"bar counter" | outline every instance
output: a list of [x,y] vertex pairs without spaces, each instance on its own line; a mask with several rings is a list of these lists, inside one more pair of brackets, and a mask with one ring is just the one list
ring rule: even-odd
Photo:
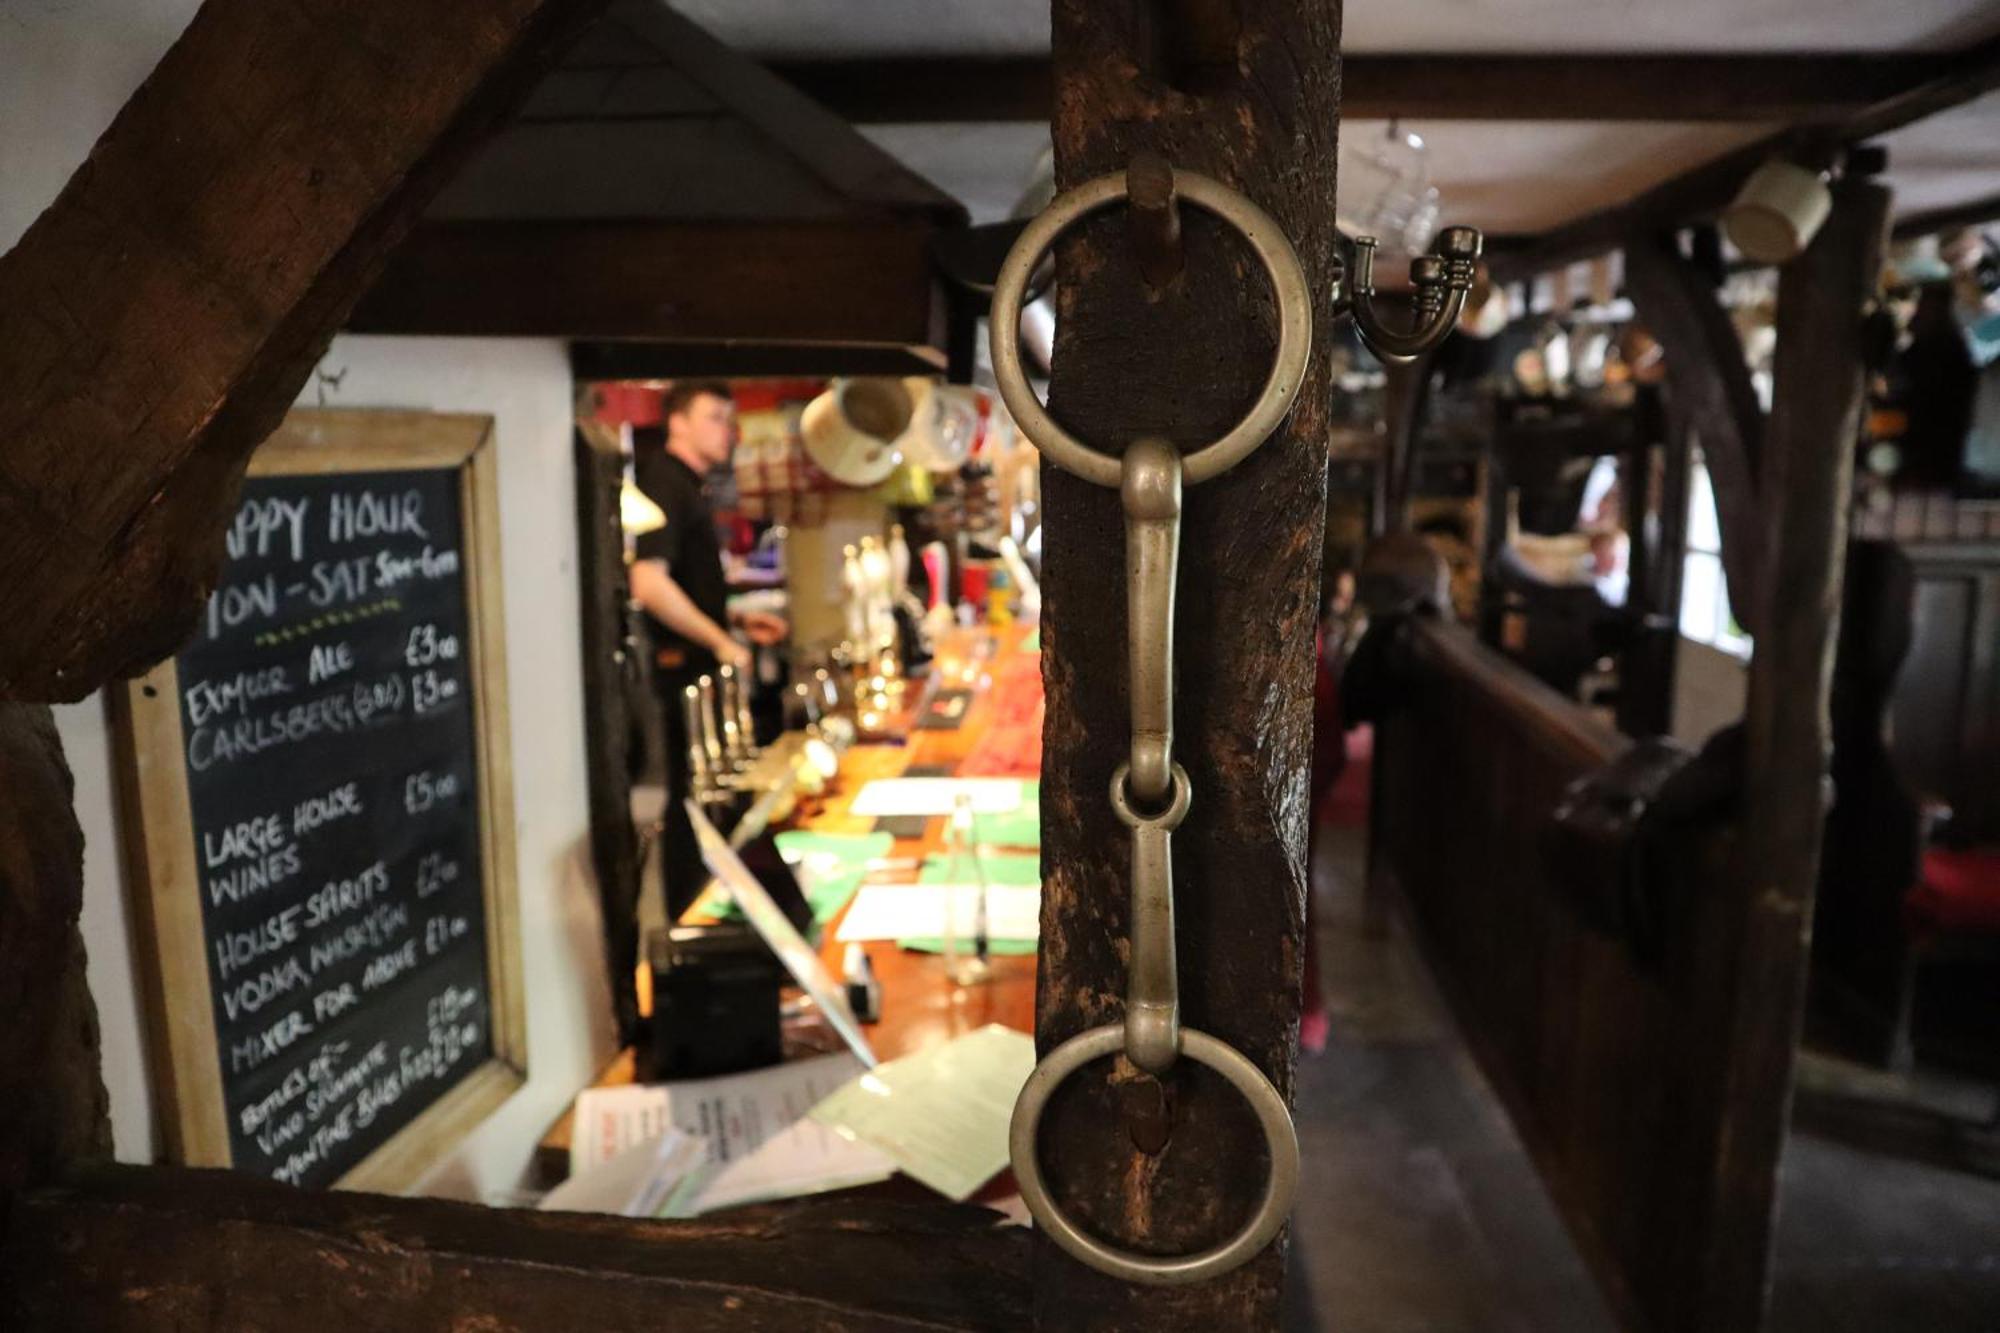
[[[850,806],[866,783],[911,772],[1029,778],[1038,776],[1039,696],[1039,637],[1030,623],[957,630],[947,637],[930,669],[955,682],[973,662],[980,668],[964,718],[955,729],[919,729],[914,723],[927,693],[921,678],[909,682],[910,710],[895,729],[904,738],[857,742],[841,756],[839,771],[822,796],[801,806],[782,827],[834,834],[864,834],[875,831],[876,819],[851,813]],[[1034,1027],[1036,956],[994,954],[988,980],[962,988],[948,979],[942,955],[903,950],[894,940],[876,940],[863,943],[882,990],[882,1018],[864,1030],[878,1057],[886,1061],[921,1051],[994,1022],[1030,1034]],[[886,860],[910,870],[893,882],[913,881],[925,859],[946,852],[946,817],[926,818],[921,837],[897,837]],[[573,1111],[566,1111],[538,1143],[536,1173],[546,1184],[568,1175]],[[788,1059],[840,1049],[839,1039],[822,1022],[787,1020],[785,1036]],[[830,972],[840,977],[845,946],[836,936],[851,902],[822,927],[818,953]],[[593,1086],[627,1085],[635,1077],[635,1051],[627,1047],[602,1072]],[[714,882],[681,918],[685,923],[711,920],[724,890]],[[979,661],[982,640],[993,643],[991,655]]]

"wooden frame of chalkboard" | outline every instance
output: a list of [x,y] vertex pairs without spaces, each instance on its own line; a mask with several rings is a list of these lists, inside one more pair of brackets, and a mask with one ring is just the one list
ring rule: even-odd
[[[462,969],[483,964],[483,995],[472,980],[425,999],[429,1044],[389,1053],[381,1040],[363,1049],[374,1061],[353,1060],[338,1068],[324,1054],[337,1044],[328,1036],[310,1067],[297,1066],[254,1108],[245,1107],[238,1092],[235,1125],[231,1119],[231,1092],[223,1073],[223,1002],[212,970],[228,967],[205,919],[205,885],[212,893],[219,875],[203,873],[214,868],[215,831],[198,827],[190,783],[191,752],[187,744],[180,663],[193,648],[158,666],[114,696],[114,730],[119,750],[120,824],[133,905],[156,1106],[167,1158],[186,1165],[255,1167],[236,1159],[253,1116],[264,1134],[299,1134],[289,1159],[283,1146],[271,1160],[298,1161],[320,1149],[319,1136],[335,1137],[304,1114],[306,1107],[326,1107],[345,1096],[372,1122],[378,1115],[403,1122],[361,1158],[332,1175],[334,1148],[317,1177],[302,1169],[277,1170],[278,1177],[386,1193],[406,1189],[526,1082],[526,1024],[519,941],[514,825],[495,467],[492,417],[384,411],[295,409],[251,461],[246,496],[256,491],[259,478],[305,479],[303,485],[322,485],[314,480],[347,476],[372,479],[391,500],[416,491],[383,491],[384,474],[400,474],[456,497],[457,564],[436,581],[448,598],[463,590],[463,644],[449,665],[464,669],[459,737],[469,730],[472,754],[451,784],[442,776],[426,790],[427,771],[405,778],[405,804],[411,789],[476,821],[475,829],[457,830],[470,844],[460,862],[477,862],[477,894],[467,894],[464,914],[446,920],[439,937],[454,929],[476,938],[481,932],[465,923],[483,925],[483,951],[449,937],[442,940],[443,957]],[[430,948],[437,914],[418,917],[406,908],[401,925],[393,913],[380,918],[389,937],[402,930],[410,936],[386,959],[378,954],[369,965],[368,984],[383,976],[385,1005],[400,985],[407,994],[424,976],[424,964],[412,963],[406,978],[392,975],[402,954]],[[295,832],[300,820],[334,820],[342,814],[337,787],[330,800],[320,800],[312,814],[294,806],[292,829],[283,826],[282,810],[228,827],[223,836],[251,844],[266,830],[274,842],[338,843],[342,830],[313,827],[308,835]],[[362,606],[335,597],[326,625],[308,609],[286,624],[286,609],[297,601],[280,596],[275,616],[255,642],[286,640],[287,633],[299,635],[299,646],[340,636],[342,616],[355,619],[393,598],[380,598]],[[327,881],[311,898],[331,915],[378,892],[393,897],[393,877],[382,859],[353,879]],[[431,1100],[392,1114],[379,1111],[432,1076],[441,1079],[450,1078]],[[389,532],[395,542],[399,519],[407,517],[393,501],[364,516],[360,527]],[[236,691],[223,703],[247,718],[259,673],[229,677]],[[232,532],[232,557],[267,532],[245,508]],[[405,677],[400,670],[379,680],[395,680],[396,707],[422,712],[420,705],[405,703],[405,684],[416,694],[415,671]],[[315,990],[305,981],[315,1016],[329,993],[357,990],[357,985]],[[397,566],[400,573],[416,567],[434,554],[428,544]],[[422,823],[420,817],[393,810],[387,813],[397,830]],[[436,652],[437,642],[416,646],[415,639],[431,625],[410,627],[411,647],[404,652]],[[288,863],[298,892],[314,878],[294,860]],[[325,954],[314,953],[307,976],[317,978],[323,958],[345,957],[329,946]],[[222,932],[243,937],[242,954],[279,946],[251,942],[248,931]],[[327,1028],[334,1033],[359,1020],[337,1010]],[[275,991],[285,984],[267,968],[253,975]],[[441,1066],[439,1020],[444,1019],[450,1064]],[[316,650],[331,657],[351,650],[344,644],[327,644]],[[380,637],[381,621],[350,632]],[[424,867],[417,867],[416,897],[424,897]],[[257,927],[269,942],[275,930],[266,920]],[[453,884],[449,892],[462,895],[473,886]],[[359,1000],[349,999],[355,1014],[368,1012]],[[280,861],[272,877],[283,879],[287,864]],[[212,607],[208,632],[213,636],[217,613]],[[433,794],[450,785],[449,802]],[[394,607],[379,613],[385,621],[398,614]],[[350,791],[346,797],[358,812],[360,802]],[[357,1114],[347,1105],[349,1132]],[[399,738],[382,723],[391,745]],[[295,929],[301,918],[292,914],[287,925]],[[303,745],[288,754],[311,754]],[[259,998],[246,991],[239,1003]],[[385,902],[378,910],[394,909],[398,904]],[[293,554],[303,549],[294,536]],[[448,673],[431,681],[457,679]],[[322,564],[354,564],[352,559]],[[462,1024],[463,1042],[454,1035]],[[359,1042],[338,1043],[342,1050]],[[462,1003],[469,1017],[456,1012]]]

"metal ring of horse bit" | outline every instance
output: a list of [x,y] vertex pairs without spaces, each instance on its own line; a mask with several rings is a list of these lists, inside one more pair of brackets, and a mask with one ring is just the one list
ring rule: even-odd
[[[1208,1033],[1180,1027],[1170,839],[1192,802],[1188,774],[1172,759],[1173,627],[1182,487],[1218,475],[1253,451],[1284,419],[1302,382],[1310,351],[1311,305],[1302,267],[1276,223],[1243,196],[1206,177],[1175,170],[1176,193],[1241,230],[1265,267],[1276,297],[1279,338],[1273,368],[1254,406],[1227,436],[1184,456],[1162,439],[1138,438],[1119,459],[1093,451],[1059,427],[1035,397],[1021,370],[1018,340],[1020,305],[1030,273],[1065,227],[1126,195],[1124,174],[1103,176],[1057,199],[1025,229],[1002,266],[992,306],[992,359],[1001,395],[1024,433],[1057,464],[1088,481],[1121,489],[1126,518],[1129,659],[1132,715],[1131,758],[1112,775],[1110,797],[1114,810],[1131,831],[1131,945],[1124,1021],[1092,1028],[1062,1044],[1035,1067],[1017,1100],[1010,1127],[1010,1159],[1025,1202],[1036,1222],[1067,1254],[1108,1275],[1150,1285],[1192,1284],[1229,1271],[1259,1253],[1283,1227],[1296,1192],[1300,1166],[1296,1132],[1283,1097],[1250,1059]],[[1116,1247],[1083,1231],[1060,1207],[1046,1185],[1037,1154],[1037,1133],[1048,1100],[1064,1079],[1091,1060],[1121,1052],[1139,1069],[1156,1076],[1167,1072],[1182,1053],[1219,1073],[1239,1091],[1258,1119],[1270,1153],[1270,1172],[1259,1203],[1238,1233],[1211,1249],[1181,1256],[1152,1256]],[[1134,804],[1134,796],[1163,809],[1150,812]]]
[[[1310,353],[1312,314],[1311,292],[1295,251],[1273,218],[1241,194],[1204,175],[1175,168],[1173,178],[1176,196],[1222,219],[1245,237],[1272,283],[1278,319],[1278,342],[1272,368],[1250,411],[1225,437],[1184,456],[1185,481],[1194,485],[1221,474],[1259,446],[1283,420],[1301,387]],[[1090,448],[1059,425],[1037,398],[1023,373],[1017,330],[1026,289],[1037,263],[1064,230],[1127,196],[1126,174],[1111,172],[1058,197],[1024,229],[999,270],[991,305],[991,356],[998,391],[1018,426],[1039,448],[1067,471],[1101,486],[1118,487],[1122,475],[1118,459]]]

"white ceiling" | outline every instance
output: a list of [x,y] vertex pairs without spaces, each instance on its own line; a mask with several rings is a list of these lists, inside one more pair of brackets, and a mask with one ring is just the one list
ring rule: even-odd
[[[1506,52],[1592,51],[1863,50],[1890,48],[1950,49],[1991,32],[1997,22],[1991,0],[1349,0],[1345,7],[1344,48],[1351,51],[1473,51]],[[675,7],[739,49],[764,58],[806,59],[931,54],[999,56],[1045,54],[1050,44],[1050,0],[676,0]]]
[[[1426,0],[1347,0],[1343,48],[1353,52],[1725,52],[1950,50],[2000,31],[2000,3],[1991,0]],[[1412,122],[1430,146],[1445,218],[1501,233],[1540,230],[1623,199],[1770,130],[1759,124],[1577,124],[1481,122]],[[831,59],[876,56],[1034,56],[1049,51],[1049,0],[674,0],[678,8],[739,49],[767,59]],[[1044,130],[1025,124],[865,126],[865,134],[969,207],[975,222],[1006,217],[1047,138]],[[2000,192],[2000,97],[1889,137],[1900,212],[1918,211]],[[1348,122],[1342,135],[1381,133],[1380,123]]]
[[2000,92],[1882,137],[1880,142],[1888,148],[1890,161],[1889,181],[1895,189],[1899,211],[1906,214],[1926,212],[1951,205],[2000,194]]
[[1600,51],[1640,52],[1811,51],[1954,48],[1993,32],[2000,19],[1991,0],[1350,0],[1345,11],[1343,46],[1348,51],[1466,51],[1532,53]]

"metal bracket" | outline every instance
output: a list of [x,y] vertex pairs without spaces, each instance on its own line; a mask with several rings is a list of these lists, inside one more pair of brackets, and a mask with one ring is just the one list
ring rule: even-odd
[[1340,257],[1341,271],[1334,284],[1335,314],[1351,314],[1358,332],[1371,351],[1383,361],[1408,362],[1440,344],[1457,322],[1476,277],[1478,261],[1483,250],[1483,237],[1475,227],[1448,227],[1439,233],[1431,254],[1414,258],[1410,270],[1416,317],[1414,328],[1396,331],[1383,322],[1374,307],[1374,262],[1377,243],[1374,237],[1341,238],[1348,253]]

